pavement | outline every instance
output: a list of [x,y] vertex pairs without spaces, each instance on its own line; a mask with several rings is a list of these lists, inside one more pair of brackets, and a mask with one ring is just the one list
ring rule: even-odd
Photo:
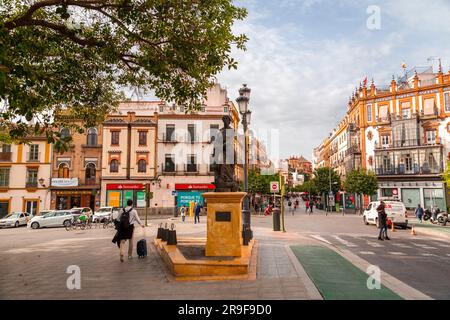
[[[425,235],[412,236],[409,230],[398,230],[391,235],[392,241],[377,242],[378,230],[373,226],[364,226],[361,216],[354,215],[328,214],[318,211],[309,216],[300,209],[293,215],[287,212],[285,222],[286,232],[272,232],[272,216],[252,216],[252,228],[259,245],[256,280],[208,281],[177,282],[167,269],[154,248],[151,240],[155,235],[160,222],[176,222],[177,237],[206,237],[205,216],[198,225],[190,218],[183,224],[179,218],[151,219],[151,226],[136,235],[135,241],[145,236],[148,244],[148,257],[144,259],[133,258],[120,264],[117,247],[111,241],[115,231],[111,229],[98,229],[67,231],[63,228],[31,230],[24,228],[0,230],[0,299],[173,299],[182,300],[297,299],[357,299],[363,297],[370,299],[449,299],[450,271],[447,267],[450,262],[450,252],[448,241]],[[380,267],[383,275],[381,292],[371,292],[363,285],[368,278],[366,266],[372,264]],[[66,273],[68,266],[79,266],[81,274],[81,289],[68,290],[67,282],[71,274]],[[322,272],[313,273],[320,265]]]

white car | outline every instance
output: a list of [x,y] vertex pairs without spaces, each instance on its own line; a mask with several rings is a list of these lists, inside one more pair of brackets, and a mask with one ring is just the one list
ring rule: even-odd
[[28,227],[34,229],[45,227],[62,227],[70,224],[73,218],[72,212],[69,210],[56,210],[42,215],[33,217],[28,223]]
[[[388,221],[394,222],[394,226],[398,226],[406,229],[408,224],[407,211],[403,203],[399,201],[393,201],[388,200],[384,201],[385,205],[385,209],[387,216]],[[380,205],[380,201],[374,201],[376,202],[371,202],[367,208],[364,212],[363,218],[365,225],[374,224],[379,228],[378,219],[378,213],[376,209]]]
[[27,225],[27,223],[31,217],[30,213],[24,212],[14,212],[10,214],[1,219],[0,220],[0,227],[18,227],[22,225]]
[[95,211],[93,218],[93,221],[97,221],[104,222],[105,219],[108,219],[112,217],[114,219],[115,219],[119,216],[118,215],[119,212],[117,207],[102,207]]

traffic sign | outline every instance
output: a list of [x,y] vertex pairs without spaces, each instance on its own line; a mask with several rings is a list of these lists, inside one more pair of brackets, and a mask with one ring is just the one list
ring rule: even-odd
[[270,191],[273,193],[278,193],[279,191],[279,182],[275,181],[271,181],[273,182],[270,182]]

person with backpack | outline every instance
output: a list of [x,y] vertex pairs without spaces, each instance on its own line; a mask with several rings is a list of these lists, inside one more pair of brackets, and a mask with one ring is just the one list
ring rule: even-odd
[[123,262],[124,258],[125,243],[128,239],[128,258],[132,259],[133,243],[134,226],[137,222],[142,228],[146,228],[139,217],[137,211],[133,207],[133,200],[129,199],[126,207],[122,209],[117,218],[116,228],[117,230],[115,237],[113,239],[113,243],[117,243],[120,253],[120,261]]

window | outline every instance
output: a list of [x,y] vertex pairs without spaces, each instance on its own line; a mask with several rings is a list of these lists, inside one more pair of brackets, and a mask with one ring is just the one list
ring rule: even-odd
[[367,121],[370,121],[368,122],[372,121],[372,105],[368,104],[370,105],[367,105]]
[[159,112],[162,113],[164,112],[164,105],[160,105],[159,108]]
[[165,157],[165,162],[163,170],[165,172],[174,172],[175,170],[175,159],[174,155],[170,154],[166,154]]
[[141,158],[138,162],[138,172],[141,173],[145,173],[146,171],[146,167],[147,165],[146,160],[142,159]]
[[175,125],[173,124],[166,124],[166,133],[165,140],[171,142],[169,141],[174,141],[176,140],[174,135],[175,129]]
[[211,142],[215,141],[217,136],[219,132],[219,125],[217,124],[211,124],[210,126],[210,130],[209,134],[210,136],[210,140]]
[[425,99],[424,104],[424,112],[423,110],[424,115],[434,115],[435,113],[435,107],[434,98],[429,98],[431,99]]
[[71,137],[70,130],[67,128],[63,128],[60,133],[61,135],[61,139],[67,140],[68,139]]
[[3,144],[0,148],[0,152],[5,153],[10,153],[11,151],[11,145],[7,144]]
[[407,154],[405,158],[405,162],[406,172],[409,173],[413,171],[413,164],[412,160],[413,160],[410,154]]
[[401,110],[403,119],[404,118],[410,118],[410,102],[403,102],[401,105]]
[[386,105],[382,106],[380,106],[379,111],[379,118],[382,120],[386,120],[388,117],[388,106]]
[[98,141],[98,137],[97,130],[96,128],[89,128],[87,132],[87,145],[90,146],[97,146]]
[[435,144],[436,142],[436,130],[427,130],[426,133],[426,143],[429,144]]
[[37,187],[38,177],[38,169],[28,169],[27,172],[27,177],[26,186],[29,187]]
[[58,168],[58,178],[69,178],[69,166],[65,163],[61,163]]
[[117,159],[113,159],[112,161],[111,159],[110,166],[110,172],[113,173],[117,173],[119,168],[119,163]]
[[197,172],[196,156],[191,154],[192,155],[188,155],[187,160],[187,172]]
[[119,143],[120,131],[111,131],[111,145],[119,145]]
[[92,163],[88,163],[86,166],[85,179],[85,183],[88,185],[95,184],[96,176],[96,168],[94,164]]
[[138,132],[139,138],[139,145],[142,146],[146,146],[147,144],[147,131],[140,131]]
[[9,185],[10,168],[0,168],[0,187],[8,187]]
[[382,135],[381,138],[382,143],[382,147],[389,147],[389,135]]
[[29,161],[38,161],[39,159],[39,145],[33,144],[35,145],[30,145],[30,150],[28,158]]
[[444,94],[444,100],[445,110],[446,112],[450,112],[450,92],[448,92]]
[[193,124],[188,124],[188,142],[195,142],[195,125]]

